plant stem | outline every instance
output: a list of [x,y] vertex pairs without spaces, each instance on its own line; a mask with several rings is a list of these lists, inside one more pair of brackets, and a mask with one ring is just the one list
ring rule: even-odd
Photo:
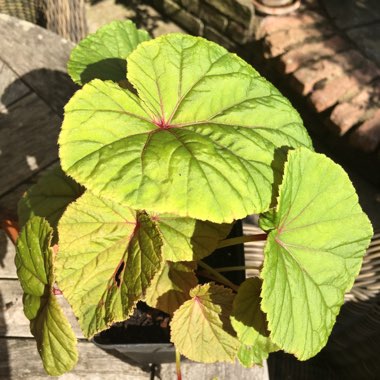
[[202,261],[198,261],[199,266],[203,268],[208,272],[214,276],[215,278],[216,279],[222,283],[228,286],[232,289],[237,292],[239,288],[238,286],[234,284],[229,280],[213,268]]
[[176,368],[177,380],[182,380],[181,369],[180,362],[181,364],[181,357],[180,353],[176,347],[175,348],[176,364]]
[[223,272],[237,271],[253,269],[258,269],[258,267],[252,266],[232,266],[228,267],[224,267],[214,268],[215,270],[216,271],[220,273]]
[[263,234],[247,235],[241,236],[233,238],[226,239],[221,241],[218,246],[217,248],[222,248],[248,242],[257,241],[263,241],[267,239],[267,234],[265,233],[261,233]]

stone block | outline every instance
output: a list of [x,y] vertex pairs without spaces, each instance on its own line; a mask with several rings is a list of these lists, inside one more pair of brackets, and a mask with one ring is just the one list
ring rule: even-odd
[[178,24],[185,29],[191,33],[195,35],[203,35],[203,24],[201,20],[185,10],[173,0],[153,0],[153,4],[163,13],[169,17]]
[[254,16],[254,8],[253,4],[251,0],[202,0],[206,3],[212,6],[216,9],[221,13],[227,16],[231,19],[238,22],[245,24],[250,25]]
[[205,25],[204,32],[204,37],[219,44],[223,46],[228,50],[230,51],[234,51],[236,50],[236,46],[233,42],[217,31],[213,28],[206,26]]
[[293,47],[302,43],[310,43],[308,42],[324,39],[334,34],[334,30],[328,25],[324,25],[323,27],[319,28],[299,28],[283,30],[278,31],[267,36],[264,40],[264,45],[266,57],[272,58],[280,55],[288,51]]
[[226,31],[229,36],[231,36],[232,41],[233,40],[240,45],[245,44],[254,38],[253,28],[244,26],[231,20],[228,26]]
[[218,12],[212,7],[204,3],[200,6],[199,15],[200,19],[204,22],[204,24],[217,30],[221,32],[223,32],[227,29],[228,21],[227,16],[224,15]]
[[356,50],[348,50],[330,57],[326,57],[320,60],[300,68],[293,73],[290,83],[295,90],[303,95],[306,95],[311,92],[316,84],[321,81],[326,79],[330,79],[334,77],[343,75],[346,72],[356,68],[368,60],[360,53]]
[[293,72],[304,65],[309,62],[316,61],[323,57],[333,56],[334,55],[341,51],[349,49],[349,45],[344,39],[339,36],[335,36],[323,41],[306,44],[291,50],[280,57],[279,61],[279,65],[281,70],[288,74]]
[[349,99],[358,93],[358,89],[365,84],[370,82],[375,78],[380,75],[380,70],[371,62],[367,62],[366,64],[357,69],[342,76],[334,78],[326,81],[322,88],[318,89],[311,94],[310,100],[314,108],[317,112],[321,112],[329,108],[341,100]]
[[184,9],[193,14],[197,16],[199,15],[200,5],[200,0],[177,0],[182,6]]
[[273,16],[265,17],[263,21],[260,24],[257,30],[256,37],[258,39],[264,38],[265,36],[281,30],[288,30],[294,28],[302,28],[321,23],[325,22],[325,18],[318,13],[305,11],[303,13],[292,16]]
[[358,148],[367,153],[374,152],[380,144],[380,108],[371,118],[366,121],[357,129],[351,134],[350,139],[350,143],[354,146]]

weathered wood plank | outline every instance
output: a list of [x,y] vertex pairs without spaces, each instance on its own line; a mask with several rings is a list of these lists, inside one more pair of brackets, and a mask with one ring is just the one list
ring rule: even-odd
[[57,159],[58,153],[57,144],[57,140],[61,122],[60,118],[53,113],[39,97],[33,93],[23,98],[9,107],[8,114],[4,114],[0,115],[0,196],[25,180],[36,172],[47,166]]
[[[23,312],[23,305],[22,301],[23,293],[22,289],[18,280],[0,280],[0,337],[32,337],[29,326],[29,322]],[[84,338],[77,321],[69,305],[63,297],[64,296],[56,296],[64,312],[72,326],[75,333],[78,338]]]
[[6,235],[4,231],[0,229],[0,279],[13,279],[17,278],[16,269],[14,262],[15,254],[15,246]]
[[17,76],[5,63],[0,61],[0,113],[5,114],[7,113],[7,107],[16,101],[20,98],[31,92],[31,89],[26,86],[23,82],[18,80]]
[[[77,365],[73,371],[57,378],[64,380],[143,380],[150,378],[149,374],[143,371],[138,367],[133,366],[105,352],[89,342],[78,342],[79,360]],[[31,339],[8,339],[0,338],[0,379],[5,380],[39,380],[54,379],[46,375],[36,348],[35,341]]]
[[7,37],[0,39],[0,58],[18,75],[20,79],[35,91],[57,114],[61,115],[63,107],[74,91],[76,87],[66,73],[66,66],[73,44],[57,35],[45,29],[25,21],[2,14],[0,14],[0,35]]

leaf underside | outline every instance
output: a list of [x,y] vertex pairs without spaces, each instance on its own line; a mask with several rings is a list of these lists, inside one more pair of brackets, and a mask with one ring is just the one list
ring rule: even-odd
[[236,355],[239,343],[234,334],[229,318],[232,310],[233,294],[231,290],[215,284],[210,283],[203,285],[199,285],[190,291],[191,299],[187,301],[175,312],[171,322],[171,340],[175,345],[181,354],[192,360],[205,363],[211,363],[221,361],[233,362]]
[[94,193],[126,204],[135,209],[142,209],[221,223],[228,223],[252,213],[267,210],[272,200],[272,186],[275,176],[282,170],[273,160],[280,147],[312,146],[298,114],[281,94],[244,61],[217,45],[201,38],[180,34],[170,34],[141,44],[128,56],[128,80],[136,89],[138,96],[110,81],[93,80],[76,93],[65,108],[65,116],[59,140],[62,167],[67,173]]
[[133,50],[142,42],[150,39],[149,34],[143,30],[138,30],[133,22],[128,19],[123,21],[114,21],[100,28],[94,34],[90,34],[77,45],[73,48],[68,65],[68,72],[74,82],[80,85],[88,82],[93,79],[98,78],[104,80],[122,81],[126,79],[126,59]]
[[78,320],[85,336],[90,337],[106,328],[115,322],[125,320],[132,312],[136,302],[141,299],[160,266],[162,241],[156,225],[145,212],[138,212],[111,201],[94,196],[91,192],[86,192],[82,197],[68,207],[59,224],[60,247],[56,262],[56,272],[58,285],[71,305]]
[[264,252],[265,256],[262,274],[263,281],[261,309],[267,314],[268,324],[272,341],[287,352],[292,353],[301,360],[305,360],[315,355],[326,343],[340,308],[344,300],[344,293],[350,289],[360,269],[363,256],[372,236],[372,227],[367,217],[360,208],[355,190],[343,169],[325,156],[301,148],[289,153],[280,190],[277,209],[265,217],[261,228],[271,228]]
[[271,342],[267,328],[266,315],[260,310],[260,302],[261,280],[257,278],[250,278],[242,283],[236,296],[233,305],[233,310],[231,316],[231,322],[233,327],[237,334],[237,338],[241,344],[239,348],[238,355],[239,360],[244,366],[249,367],[259,364],[268,357],[269,353],[279,349]]
[[32,217],[25,225],[17,242],[15,262],[19,279],[24,292],[23,301],[25,314],[30,321],[31,332],[36,340],[39,353],[42,359],[45,370],[49,375],[58,376],[72,369],[78,360],[78,355],[75,335],[69,323],[52,292],[52,288],[54,283],[52,250],[50,246],[53,231],[45,219],[38,217]]

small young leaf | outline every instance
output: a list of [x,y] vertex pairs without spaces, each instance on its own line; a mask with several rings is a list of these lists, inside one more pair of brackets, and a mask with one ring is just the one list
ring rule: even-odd
[[133,50],[142,42],[150,39],[149,34],[143,30],[138,30],[133,22],[129,20],[123,21],[114,21],[100,28],[94,34],[90,34],[84,39],[72,50],[68,66],[68,72],[74,82],[80,85],[84,84],[95,78],[106,80],[121,81],[126,79],[126,59]]
[[48,223],[42,218],[33,216],[25,225],[17,242],[15,262],[19,279],[24,292],[23,302],[25,315],[30,321],[31,332],[36,340],[38,350],[42,359],[45,370],[49,375],[58,376],[72,369],[77,362],[78,356],[76,345],[76,338],[52,291],[54,282],[53,267],[53,253],[50,245],[52,234],[52,230]]
[[260,364],[268,357],[269,353],[279,349],[271,342],[267,328],[267,324],[265,315],[260,308],[261,297],[260,299],[261,284],[261,280],[257,278],[250,278],[242,283],[236,296],[233,305],[233,311],[231,317],[231,322],[234,329],[241,344],[238,353],[238,358],[245,367],[250,367],[256,364]]
[[224,239],[229,233],[232,227],[232,224],[217,224],[198,220],[190,218],[179,217],[171,214],[160,214],[156,218],[160,232],[161,232],[163,241],[163,256],[166,260],[175,262],[180,261],[192,261],[199,260],[211,254],[217,247],[219,241]]
[[85,336],[90,337],[106,328],[115,322],[125,320],[130,314],[136,302],[141,299],[161,264],[161,251],[162,241],[156,225],[146,213],[135,211],[111,201],[99,198],[87,191],[83,196],[69,206],[60,221],[58,229],[60,240],[60,245],[55,268],[59,287],[73,308]]
[[272,202],[272,185],[279,169],[274,158],[279,147],[311,146],[310,140],[299,116],[287,99],[245,62],[216,44],[203,39],[182,34],[171,34],[140,44],[128,58],[128,81],[137,89],[138,96],[114,83],[93,80],[76,93],[65,107],[65,116],[59,140],[61,164],[65,172],[96,194],[114,199],[136,209],[143,209],[220,223],[228,223],[252,213],[266,211]]
[[261,308],[267,315],[270,336],[274,343],[287,352],[295,354],[300,360],[305,360],[317,354],[326,343],[340,308],[344,300],[344,293],[351,288],[361,266],[363,256],[372,236],[371,224],[359,205],[357,195],[347,175],[341,167],[322,154],[317,154],[302,148],[289,152],[282,183],[280,187],[277,209],[266,218],[265,226],[271,228],[265,248],[264,265],[262,273],[263,283]]
[[52,228],[55,230],[59,220],[69,203],[77,199],[83,192],[83,187],[78,184],[64,173],[60,167],[56,166],[39,179],[39,181],[28,190],[18,204],[19,224],[21,228],[32,216],[38,216],[46,218]]
[[173,314],[186,300],[190,299],[189,291],[196,286],[198,282],[197,278],[194,272],[195,264],[190,262],[175,262],[163,261],[160,270],[154,277],[150,286],[146,292],[145,301],[149,306],[163,311],[169,314]]
[[175,345],[181,354],[192,360],[207,363],[211,363],[221,361],[226,361],[233,362],[236,355],[239,343],[235,336],[234,332],[229,319],[232,309],[232,304],[234,296],[231,290],[221,286],[211,283],[200,285],[191,290],[190,295],[192,298],[184,303],[174,314],[171,324],[171,340]]

